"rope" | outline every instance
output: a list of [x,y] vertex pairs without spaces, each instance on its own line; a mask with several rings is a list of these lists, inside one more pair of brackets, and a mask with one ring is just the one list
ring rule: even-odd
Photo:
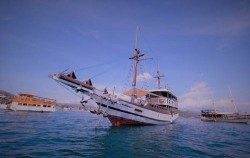
[[60,85],[73,94],[80,98],[82,97],[76,94],[77,93],[71,92],[73,91],[69,89],[62,84],[58,81],[55,81],[59,83],[59,85]]
[[[142,79],[142,89],[146,89],[147,85],[147,80]],[[143,63],[141,63],[140,66],[141,74],[145,74],[143,73],[145,72],[143,67]]]
[[[108,109],[109,107],[108,105],[107,107],[104,112],[103,111],[102,117],[100,117],[98,121],[95,125],[95,128],[99,126],[104,117],[104,115]],[[102,104],[102,99],[101,102]],[[99,106],[100,106],[100,105],[99,104]]]
[[[105,65],[111,65],[108,67],[104,70],[100,72],[95,74],[87,79],[85,80],[92,79],[93,79],[106,73],[111,71],[113,67],[116,67],[116,65],[120,65],[122,60],[114,60],[107,62],[103,63],[90,66],[83,68],[81,68],[74,71],[81,71],[86,70],[86,69],[95,67]],[[114,65],[108,64],[106,63],[114,63],[116,62],[118,63]],[[83,81],[85,81],[84,79]]]
[[130,66],[127,77],[126,78],[125,83],[123,87],[122,93],[124,93],[126,90],[128,86],[130,77],[132,73],[133,66],[133,62],[131,60]]
[[77,72],[92,68],[98,67],[99,65],[99,67],[105,65],[111,64],[112,63],[119,62],[123,59],[117,60],[116,59],[102,63],[97,64],[85,67],[76,69],[75,72]]
[[[145,37],[143,32],[140,30],[141,38],[142,39],[141,42],[144,47],[144,45],[147,46],[149,51],[148,52],[152,54],[154,54],[155,54],[151,48],[149,43]],[[145,45],[144,43],[145,41]],[[152,55],[154,56],[156,55]]]

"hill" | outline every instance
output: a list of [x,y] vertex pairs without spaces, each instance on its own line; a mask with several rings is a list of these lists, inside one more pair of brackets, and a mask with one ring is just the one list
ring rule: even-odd
[[179,110],[179,116],[182,117],[199,117],[199,114],[194,112],[188,111],[183,111]]
[[11,100],[16,96],[6,91],[2,90],[0,90],[0,94],[1,98],[0,99],[0,103],[6,104],[5,103],[11,102]]

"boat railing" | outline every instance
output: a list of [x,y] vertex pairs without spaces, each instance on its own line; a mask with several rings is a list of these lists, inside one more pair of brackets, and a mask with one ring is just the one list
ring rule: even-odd
[[34,99],[45,102],[56,102],[56,99],[47,98],[39,97],[34,97]]
[[176,107],[178,106],[176,101],[175,101],[172,99],[167,98],[163,98],[159,97],[161,98],[148,98],[146,101],[151,104],[167,105],[168,105]]

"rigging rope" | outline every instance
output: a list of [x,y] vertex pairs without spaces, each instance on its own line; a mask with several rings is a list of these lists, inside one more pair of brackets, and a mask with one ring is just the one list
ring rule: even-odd
[[101,63],[100,63],[93,65],[81,68],[76,69],[73,71],[77,72],[92,68],[98,67],[109,64],[117,62],[119,62],[123,59],[118,60],[114,59],[114,60],[109,61]]
[[60,84],[58,85],[60,85],[73,94],[80,98],[82,97],[78,95],[75,93],[71,91],[73,90],[71,90],[58,81],[55,81]]
[[125,83],[122,90],[122,93],[124,93],[127,89],[129,82],[130,77],[132,73],[133,65],[133,61],[131,61],[129,71],[125,81]]
[[[116,65],[111,65],[107,68],[107,70],[104,70],[101,72],[94,75],[92,77],[89,78],[92,79],[95,78],[105,73],[110,72],[112,70],[113,70],[112,67],[116,67],[117,65],[121,65],[121,62],[115,61],[118,62]],[[113,66],[111,67],[111,66]],[[121,61],[121,60],[120,60]],[[113,62],[114,63],[114,62]]]
[[[148,80],[143,76],[141,77],[143,77],[142,82],[142,89],[145,89],[145,91],[147,86],[147,82]],[[140,63],[140,66],[141,74],[144,75],[145,72],[143,67],[143,63]]]

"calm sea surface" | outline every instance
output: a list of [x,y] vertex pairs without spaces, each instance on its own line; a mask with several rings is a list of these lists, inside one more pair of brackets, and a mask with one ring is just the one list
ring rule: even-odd
[[202,122],[197,118],[180,118],[173,124],[161,126],[131,127],[111,127],[107,119],[103,119],[100,125],[95,128],[96,122],[101,118],[86,112],[64,112],[58,111],[54,113],[37,113],[5,111],[1,110],[0,113],[0,157],[92,157],[146,157],[241,157],[250,158],[250,124],[216,123],[206,122]]

